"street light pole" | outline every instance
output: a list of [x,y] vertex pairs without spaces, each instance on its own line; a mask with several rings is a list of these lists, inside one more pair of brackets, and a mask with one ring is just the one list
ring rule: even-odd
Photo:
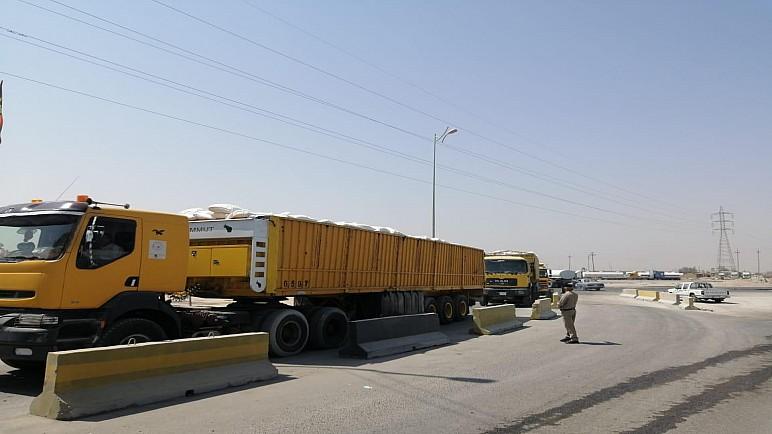
[[432,192],[432,238],[436,238],[436,167],[437,145],[439,143],[444,143],[445,138],[449,135],[459,132],[457,128],[446,127],[445,131],[438,137],[438,135],[434,133],[433,146],[433,169]]
[[571,260],[572,256],[570,255],[568,255],[568,268],[569,270],[573,269],[571,267]]

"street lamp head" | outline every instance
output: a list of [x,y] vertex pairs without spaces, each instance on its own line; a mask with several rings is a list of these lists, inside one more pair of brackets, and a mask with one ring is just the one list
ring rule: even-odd
[[450,135],[453,134],[457,133],[459,130],[456,128],[447,127],[443,134],[440,136],[439,141],[440,143],[444,143],[445,138]]

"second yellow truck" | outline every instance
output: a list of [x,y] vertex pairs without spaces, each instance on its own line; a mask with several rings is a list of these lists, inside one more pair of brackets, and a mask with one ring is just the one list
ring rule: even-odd
[[549,296],[551,288],[540,285],[540,264],[537,255],[532,252],[502,250],[487,253],[485,257],[485,288],[481,304],[486,305],[490,303],[510,303],[522,306],[529,306],[541,296]]

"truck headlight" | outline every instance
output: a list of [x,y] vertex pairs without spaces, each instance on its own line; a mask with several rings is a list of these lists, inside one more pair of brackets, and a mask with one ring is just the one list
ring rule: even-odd
[[32,349],[28,348],[15,348],[14,351],[14,355],[21,356],[30,356],[33,354]]
[[52,316],[44,314],[21,314],[18,318],[16,322],[16,326],[27,327],[37,327],[45,325],[58,325],[60,321],[60,318],[56,316]]

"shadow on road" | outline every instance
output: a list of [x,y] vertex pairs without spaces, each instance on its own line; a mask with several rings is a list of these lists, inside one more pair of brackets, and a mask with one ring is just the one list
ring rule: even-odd
[[97,422],[109,420],[129,415],[137,414],[162,408],[185,404],[208,398],[219,396],[251,389],[258,387],[265,387],[271,385],[288,381],[295,379],[295,377],[280,374],[275,378],[270,380],[255,382],[240,386],[227,388],[221,390],[199,394],[195,394],[182,398],[174,399],[153,404],[143,405],[139,407],[133,407],[92,416],[74,419],[89,422]]
[[[440,347],[434,347],[371,359],[349,358],[339,356],[337,349],[326,350],[306,351],[298,355],[284,358],[271,358],[277,368],[288,367],[335,370],[344,370],[370,372],[386,375],[413,377],[438,378],[454,381],[473,383],[491,383],[496,381],[485,378],[463,377],[430,375],[414,372],[404,372],[365,368],[360,366],[391,361],[428,352]],[[479,336],[470,333],[471,318],[441,326],[440,331],[448,336],[451,342],[442,348],[451,347],[459,343]]]
[[614,342],[609,341],[597,342],[581,341],[578,343],[582,345],[603,346],[615,346],[622,345],[622,344]]
[[[337,349],[327,350],[308,350],[298,355],[294,356],[278,358],[272,358],[274,364],[320,366],[335,366],[354,367],[377,362],[383,362],[402,358],[431,351],[440,347],[433,347],[372,359],[347,358],[339,356]],[[441,347],[449,347],[470,339],[480,337],[469,332],[472,325],[471,317],[464,320],[440,326],[439,331],[448,336],[450,343]]]
[[341,366],[313,366],[305,365],[277,364],[278,367],[300,367],[314,369],[341,370],[364,372],[369,372],[388,375],[415,377],[444,379],[454,381],[483,384],[496,382],[496,380],[484,378],[447,376],[423,374],[406,372],[389,371],[377,369],[353,367]]
[[19,370],[13,370],[0,375],[0,392],[20,395],[33,396],[39,395],[42,390],[44,377],[42,373],[32,373]]

